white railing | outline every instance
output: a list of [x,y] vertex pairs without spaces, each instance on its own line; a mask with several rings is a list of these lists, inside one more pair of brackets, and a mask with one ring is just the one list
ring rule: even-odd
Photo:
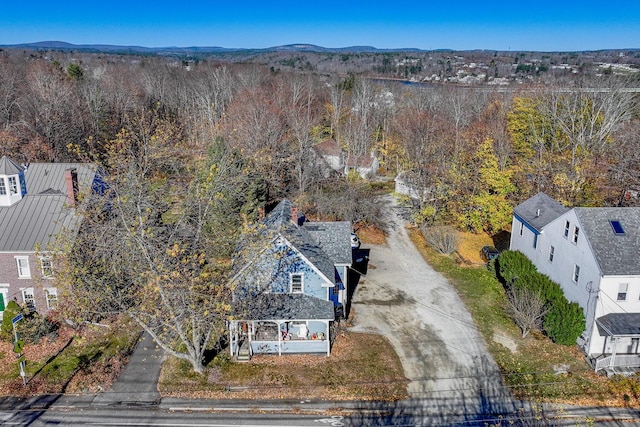
[[640,367],[640,354],[620,354],[615,356],[610,355],[596,361],[595,371],[609,367]]

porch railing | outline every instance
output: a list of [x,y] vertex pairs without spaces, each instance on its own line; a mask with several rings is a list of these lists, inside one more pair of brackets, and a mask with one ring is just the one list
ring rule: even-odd
[[595,366],[596,371],[610,367],[640,367],[640,354],[620,354],[615,356],[610,355],[597,360]]

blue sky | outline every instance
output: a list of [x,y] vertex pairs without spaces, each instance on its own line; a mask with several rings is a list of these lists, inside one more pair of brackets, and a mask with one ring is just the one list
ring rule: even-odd
[[352,1],[346,0],[261,2],[230,0],[223,1],[185,0],[180,2],[111,0],[107,2],[33,1],[28,2],[6,1],[0,14],[0,45],[55,40],[78,44],[107,44],[155,47],[178,46],[219,46],[231,48],[261,48],[294,43],[306,43],[329,47],[364,45],[380,48],[465,49],[563,51],[640,48],[640,0],[634,0],[549,0],[496,2],[460,0],[456,2],[438,1]]

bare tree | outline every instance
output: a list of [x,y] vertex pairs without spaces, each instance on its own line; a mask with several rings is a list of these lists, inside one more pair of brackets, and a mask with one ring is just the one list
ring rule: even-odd
[[520,328],[522,332],[522,338],[525,338],[532,329],[540,329],[543,317],[546,313],[545,302],[544,298],[538,293],[528,288],[511,286],[507,291],[507,295],[508,305],[507,310],[514,321]]

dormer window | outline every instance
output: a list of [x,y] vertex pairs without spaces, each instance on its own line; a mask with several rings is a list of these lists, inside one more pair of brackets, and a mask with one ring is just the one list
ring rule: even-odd
[[26,183],[24,173],[24,167],[19,165],[5,156],[0,159],[0,206],[11,206],[15,203],[21,200],[26,193]]
[[15,176],[12,176],[8,177],[10,195],[13,195],[18,194],[18,190],[17,179]]

